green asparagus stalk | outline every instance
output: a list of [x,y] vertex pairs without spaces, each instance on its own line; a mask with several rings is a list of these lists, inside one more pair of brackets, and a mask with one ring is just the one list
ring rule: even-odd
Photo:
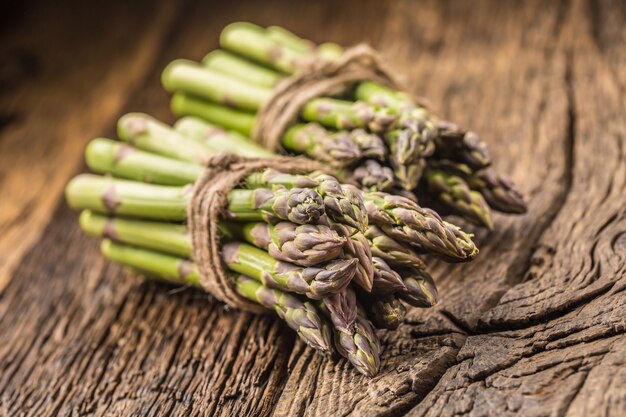
[[[302,54],[289,48],[282,48],[280,44],[270,39],[264,35],[264,29],[252,24],[243,22],[235,22],[225,27],[220,36],[220,44],[223,48],[245,56],[254,61],[263,63],[286,74],[292,74],[300,68],[306,63],[306,59],[303,59]],[[241,54],[240,51],[246,51],[246,54]]]
[[318,302],[323,306],[322,309],[328,312],[329,318],[334,328],[339,331],[348,333],[354,331],[354,326],[357,318],[358,312],[357,300],[355,292],[349,286],[342,290],[324,298]]
[[280,318],[286,322],[288,326],[295,330],[302,340],[307,344],[318,351],[328,355],[332,350],[330,328],[320,316],[316,308],[309,302],[303,302],[297,297],[283,291],[269,288],[249,277],[240,274],[232,276],[238,293],[252,301],[274,310]]
[[419,249],[453,262],[462,262],[471,260],[478,252],[470,236],[462,232],[459,228],[443,221],[434,211],[422,208],[412,201],[403,197],[382,193],[364,193],[363,197],[370,222],[380,227],[384,233],[397,240],[408,243]]
[[368,130],[375,133],[384,132],[395,120],[395,116],[388,112],[386,108],[377,108],[361,101],[353,102],[330,98],[315,98],[304,105],[301,111],[301,116],[306,120],[312,122],[317,122],[325,126],[340,130],[350,130],[359,128]]
[[229,151],[242,156],[255,157],[272,157],[276,155],[264,148],[251,142],[242,134],[232,131],[227,131],[217,126],[206,123],[199,123],[195,118],[188,118],[181,123],[179,131],[145,113],[130,113],[121,117],[118,123],[118,133],[121,139],[144,151],[198,164],[204,165],[207,159],[213,154],[220,151]]
[[501,212],[518,214],[525,213],[527,209],[522,193],[510,180],[496,173],[494,169],[489,167],[474,170],[469,165],[448,160],[430,161],[430,166],[443,170],[447,173],[461,177],[473,191],[477,191],[482,195],[489,206],[494,209]]
[[[293,295],[274,289],[268,288],[250,278],[235,274],[233,281],[239,294],[276,312],[281,319],[285,320],[288,326],[295,330],[305,343],[324,354],[332,351],[330,328],[320,316],[316,308],[309,302],[303,302]],[[145,273],[150,277],[173,283],[200,287],[200,276],[196,265],[188,260],[141,248],[115,243],[109,240],[104,240],[101,245],[101,252],[108,259],[115,262],[138,270]]]
[[400,275],[393,269],[382,259],[377,257],[373,257],[372,261],[374,268],[374,277],[372,291],[372,295],[377,297],[389,295],[405,289],[405,285]]
[[173,94],[170,105],[173,113],[178,116],[192,116],[197,117],[212,123],[218,124],[227,129],[235,131],[249,137],[256,123],[256,116],[236,109],[232,109],[219,104],[207,102],[207,101],[182,92],[177,92]]
[[119,264],[127,266],[137,270],[151,277],[169,282],[196,287],[200,287],[200,275],[196,266],[189,260],[138,247],[113,242],[108,239],[104,239],[101,244],[101,251],[104,257]]
[[306,53],[316,51],[317,47],[313,42],[306,40],[279,26],[271,26],[266,28],[265,32],[268,38],[298,51]]
[[361,151],[363,158],[369,158],[381,161],[385,161],[387,151],[384,142],[380,136],[366,132],[364,129],[354,129],[348,132],[343,132],[344,135],[349,135],[350,139]]
[[381,165],[378,161],[368,159],[358,166],[354,168],[350,177],[361,189],[369,191],[389,191],[393,189],[395,184],[393,171],[389,167]]
[[223,245],[222,250],[222,257],[224,262],[232,271],[237,272],[258,280],[268,287],[304,295],[313,299],[318,299],[330,294],[336,293],[346,287],[351,281],[356,269],[357,261],[352,259],[335,260],[323,265],[305,268],[277,260],[264,251],[253,246],[238,242],[230,242]]
[[91,170],[101,174],[109,174],[122,178],[149,183],[165,185],[184,185],[194,183],[204,170],[202,166],[138,150],[138,149],[113,140],[102,138],[98,138],[91,141],[86,148],[85,155],[87,164]]
[[266,87],[272,87],[276,84],[283,78],[281,74],[273,70],[258,65],[252,62],[244,60],[237,56],[222,50],[214,50],[205,56],[202,61],[203,66],[210,68],[218,72],[230,74],[234,77],[248,82],[251,84]]
[[435,149],[434,158],[439,159],[448,159],[463,163],[475,170],[487,167],[491,164],[491,159],[488,147],[475,132],[465,131],[455,124],[447,121],[439,120],[437,123],[438,133],[435,139]]
[[306,155],[321,162],[327,163],[334,167],[343,167],[351,165],[361,158],[362,154],[358,146],[354,143],[349,134],[341,133],[333,133],[328,131],[318,124],[314,123],[307,124],[295,124],[285,132],[282,142],[283,147],[287,150],[293,152]]
[[278,260],[306,267],[312,266],[338,258],[341,254],[346,239],[340,236],[326,225],[298,225],[288,222],[282,222],[272,225],[261,222],[255,223],[234,223],[225,225],[231,234],[248,242],[258,248],[266,250],[272,257]]
[[85,210],[80,215],[79,222],[82,230],[89,235],[110,239],[114,241],[167,253],[175,256],[192,257],[192,243],[186,225],[151,221],[111,217]]
[[460,177],[446,173],[445,171],[429,168],[424,175],[424,182],[428,191],[428,197],[434,200],[435,204],[439,204],[451,214],[458,214],[471,223],[485,227],[491,231],[493,224],[488,205],[480,193],[476,191],[472,191],[464,180]]
[[392,265],[403,266],[412,266],[416,265],[423,268],[425,266],[419,257],[417,253],[408,246],[397,241],[383,232],[378,226],[370,225],[365,234],[370,243],[372,256],[379,258]]
[[372,263],[372,257],[369,242],[363,233],[357,229],[340,223],[331,223],[331,226],[338,234],[346,239],[344,246],[345,257],[349,259],[358,259],[357,268],[353,279],[355,283],[368,293],[371,292],[374,276],[374,271]]
[[[334,326],[334,336],[335,346],[340,355],[348,359],[359,372],[366,376],[371,377],[375,376],[378,372],[380,367],[380,361],[381,345],[374,328],[370,321],[366,318],[365,313],[362,308],[357,305],[357,317],[351,328],[344,328],[341,323],[348,320],[334,315],[328,308],[327,303],[320,303],[320,308],[324,313],[331,318],[331,322],[341,324]],[[351,301],[345,301],[350,305]],[[349,307],[343,309],[349,311]]]
[[319,182],[309,176],[303,175],[288,174],[272,169],[267,169],[265,170],[251,174],[244,179],[244,185],[248,188],[272,188],[276,187],[295,188],[315,188],[319,186]]
[[432,307],[438,302],[438,293],[433,279],[422,267],[412,267],[411,268],[401,269],[399,273],[404,283],[404,289],[400,290],[396,292],[396,296],[411,306],[426,308]]
[[174,60],[164,69],[161,80],[165,89],[171,92],[182,91],[228,106],[250,111],[256,111],[271,97],[271,89],[265,88],[242,82],[231,76],[208,69],[193,61],[181,60]]
[[226,130],[218,126],[194,117],[185,117],[178,120],[173,127],[173,130],[186,137],[194,140],[202,144],[214,152],[223,151],[232,152],[242,156],[251,157],[274,157],[274,153],[252,142],[245,136],[238,132],[230,130]]
[[368,316],[372,318],[372,321],[377,328],[393,330],[398,328],[406,314],[406,309],[399,299],[392,295],[388,295],[384,296],[380,296],[368,303],[367,308]]
[[[224,142],[230,141],[228,145],[224,145],[222,150],[234,152],[241,155],[254,157],[271,156],[275,156],[275,154],[253,143],[247,138],[232,131],[227,131],[228,137],[223,137],[221,133],[215,134],[216,130],[220,128],[201,119],[187,116],[178,120],[172,128],[178,132],[192,139],[199,141],[203,141],[207,138],[212,137],[224,139]],[[275,186],[283,186],[289,188],[315,188],[320,184],[310,177],[305,175],[300,175],[288,174],[272,169],[267,169],[263,171],[251,174],[245,179],[245,186],[252,188],[272,188]],[[250,152],[242,153],[241,150],[247,146]],[[238,138],[236,142],[233,142],[233,136]]]
[[214,151],[203,146],[183,136],[172,130],[169,126],[145,114],[139,113],[130,113],[121,117],[118,122],[117,128],[119,138],[135,147],[148,152],[159,155],[167,156],[175,159],[193,162],[203,166]]
[[311,177],[320,184],[314,189],[322,196],[327,215],[332,221],[345,224],[353,227],[360,231],[365,231],[368,225],[368,220],[360,190],[350,185],[341,184],[335,177],[321,173],[312,173]]
[[272,222],[276,219],[287,220],[299,224],[310,224],[318,222],[325,212],[324,203],[321,196],[312,189],[305,188],[277,189],[258,188],[253,190],[241,189],[234,189],[229,192],[228,217],[233,220],[244,221],[256,221],[263,220]]
[[[162,186],[109,178],[88,174],[83,174],[71,179],[66,188],[66,198],[71,207],[81,210],[86,209],[101,213],[169,221],[186,221],[188,204],[191,196],[192,186]],[[281,219],[303,224],[317,222],[325,212],[321,196],[311,189],[294,188],[277,190],[261,189],[248,190],[244,189],[233,189],[228,194],[227,214],[230,219],[240,221],[256,221]]]
[[484,198],[490,207],[498,211],[506,213],[519,214],[526,213],[527,207],[522,193],[511,180],[498,174],[491,168],[488,167],[479,170],[475,172],[467,178],[467,183],[471,189],[479,192]]

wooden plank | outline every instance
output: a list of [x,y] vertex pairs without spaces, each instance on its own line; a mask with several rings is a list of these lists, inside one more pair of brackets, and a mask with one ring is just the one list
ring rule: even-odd
[[[110,8],[42,9],[39,16],[25,16],[0,50],[4,56],[36,56],[41,68],[11,90],[0,89],[0,101],[8,122],[0,142],[0,199],[10,210],[0,210],[0,267],[12,281],[0,295],[0,338],[10,341],[0,345],[0,415],[396,415],[409,410],[414,415],[609,415],[623,412],[625,290],[624,126],[624,6],[606,1],[596,7],[586,2],[409,2],[292,2],[275,0],[248,4],[211,4],[204,2],[146,9],[137,5],[116,5]],[[430,311],[411,310],[406,323],[396,332],[382,333],[385,349],[382,374],[371,381],[356,374],[346,362],[326,360],[312,353],[275,319],[226,310],[199,292],[142,282],[101,259],[95,241],[80,234],[74,213],[58,200],[66,179],[81,167],[81,149],[93,135],[113,133],[114,118],[123,111],[146,111],[170,121],[166,95],[159,86],[159,70],[172,58],[198,59],[216,45],[217,33],[228,21],[248,19],[263,24],[280,24],[318,41],[331,39],[347,44],[366,39],[385,51],[386,60],[406,74],[409,90],[427,96],[441,114],[479,131],[491,145],[498,169],[509,173],[530,195],[530,212],[525,218],[498,216],[495,233],[477,233],[482,255],[472,264],[459,266],[431,263],[443,298],[440,306]],[[68,46],[61,52],[37,45],[42,37]],[[50,33],[39,34],[33,29],[54,16]],[[78,28],[66,29],[72,11],[83,17]],[[71,58],[82,65],[66,65]]]
[[[86,4],[76,9],[74,4],[59,5],[45,2],[23,9],[25,24],[13,23],[16,28],[0,47],[7,89],[0,95],[1,119],[5,120],[0,148],[0,289],[6,285],[12,271],[24,253],[34,244],[49,220],[65,183],[81,164],[80,155],[88,138],[112,131],[112,122],[131,93],[141,86],[141,82],[151,68],[160,45],[177,12],[177,6],[166,2],[155,8],[148,8],[140,4],[126,4],[115,8]],[[133,33],[128,38],[119,35]]]

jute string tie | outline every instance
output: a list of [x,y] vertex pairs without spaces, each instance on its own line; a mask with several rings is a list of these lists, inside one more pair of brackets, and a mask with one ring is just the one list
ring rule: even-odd
[[235,287],[221,261],[220,235],[218,227],[228,205],[228,192],[234,188],[249,174],[270,168],[291,173],[305,173],[321,169],[320,164],[308,159],[300,157],[248,158],[228,153],[217,153],[210,158],[202,175],[195,183],[190,203],[188,207],[188,221],[192,242],[194,261],[198,267],[203,288],[219,300],[232,307],[247,311],[258,313],[267,312],[265,308],[246,299],[237,293]]
[[367,44],[359,44],[346,50],[338,59],[330,61],[313,60],[305,66],[303,70],[279,82],[274,89],[272,95],[264,104],[257,115],[255,126],[252,136],[254,141],[269,149],[279,150],[282,135],[297,119],[303,106],[312,99],[323,96],[331,96],[344,93],[360,81],[374,81],[397,89],[399,84],[385,66],[377,53]]

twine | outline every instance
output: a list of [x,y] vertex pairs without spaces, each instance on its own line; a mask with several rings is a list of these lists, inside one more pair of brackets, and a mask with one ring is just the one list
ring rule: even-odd
[[279,82],[274,89],[271,97],[264,104],[257,115],[255,127],[252,136],[254,141],[271,150],[279,150],[283,133],[297,120],[301,109],[306,103],[317,97],[341,94],[347,91],[355,84],[361,81],[374,81],[390,87],[397,88],[399,83],[393,78],[390,71],[385,67],[377,53],[369,46],[365,44],[360,44],[346,50],[338,59],[331,61],[312,61],[300,72]]
[[221,301],[232,307],[256,313],[268,312],[264,307],[245,298],[238,294],[233,283],[223,265],[221,259],[220,237],[218,227],[219,223],[224,217],[224,213],[228,204],[228,192],[234,188],[249,174],[269,168],[295,174],[310,172],[321,168],[319,164],[311,160],[300,157],[248,158],[228,153],[219,153],[212,156],[207,163],[205,172],[195,183],[190,203],[188,207],[188,222],[193,246],[193,259],[199,268],[201,284],[205,290]]

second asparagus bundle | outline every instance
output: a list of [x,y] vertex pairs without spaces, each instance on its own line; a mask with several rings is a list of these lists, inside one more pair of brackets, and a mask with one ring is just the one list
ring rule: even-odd
[[[265,169],[243,177],[240,187],[229,191],[224,217],[219,226],[222,237],[222,263],[230,272],[233,285],[242,297],[273,310],[313,348],[326,353],[336,351],[351,361],[361,373],[372,376],[379,370],[380,345],[373,327],[396,328],[405,310],[400,301],[419,307],[430,307],[436,303],[437,295],[433,280],[426,272],[418,254],[427,253],[454,261],[465,261],[474,257],[477,251],[469,236],[439,218],[434,212],[422,209],[410,200],[381,193],[362,193],[326,174],[314,173],[300,175]],[[118,135],[125,143],[102,138],[94,139],[86,149],[87,164],[94,171],[108,176],[84,174],[72,179],[65,192],[71,207],[82,210],[80,225],[86,233],[104,238],[101,251],[107,258],[159,279],[200,287],[201,281],[186,220],[194,183],[204,172],[203,164],[219,151],[229,151],[249,156],[267,157],[272,155],[238,135],[193,119],[182,119],[174,129],[146,115],[130,113],[119,120]]]
[[[414,193],[429,204],[447,214],[456,214],[475,224],[492,228],[490,208],[507,213],[524,213],[526,208],[522,195],[510,181],[497,174],[491,167],[491,160],[486,144],[475,134],[439,118],[424,106],[411,100],[408,95],[371,81],[363,81],[343,97],[321,97],[310,100],[300,111],[300,121],[284,132],[281,143],[286,151],[309,156],[333,167],[338,175],[366,190]],[[237,22],[227,26],[221,34],[220,43],[225,50],[213,51],[204,58],[202,65],[182,60],[172,62],[164,72],[162,79],[166,89],[175,93],[172,99],[172,110],[179,115],[193,115],[250,136],[256,125],[256,112],[264,106],[273,93],[272,89],[283,79],[306,68],[312,61],[333,61],[343,54],[342,48],[335,44],[316,45],[279,27],[262,28],[248,23]]]

